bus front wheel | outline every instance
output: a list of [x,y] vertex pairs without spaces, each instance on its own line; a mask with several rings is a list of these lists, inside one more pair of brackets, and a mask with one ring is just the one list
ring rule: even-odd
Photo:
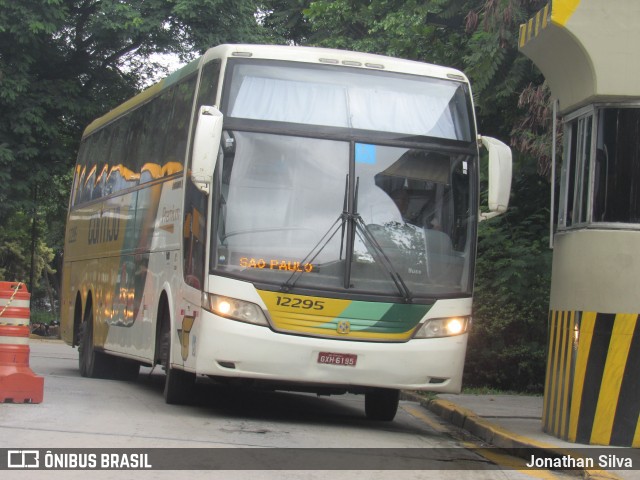
[[378,388],[370,390],[365,393],[365,409],[366,417],[371,420],[384,421],[392,421],[396,415],[399,404],[399,390]]
[[176,369],[171,367],[171,333],[168,319],[162,323],[161,344],[161,363],[165,371],[164,399],[167,404],[181,405],[192,403],[195,390],[195,374],[181,370]]

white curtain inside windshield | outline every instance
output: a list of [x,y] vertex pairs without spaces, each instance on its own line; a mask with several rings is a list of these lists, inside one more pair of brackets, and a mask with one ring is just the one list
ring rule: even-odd
[[404,75],[389,75],[384,72],[372,72],[341,68],[325,69],[256,65],[235,65],[230,107],[230,117],[371,130],[470,141],[470,131],[465,94],[461,83],[430,78]]

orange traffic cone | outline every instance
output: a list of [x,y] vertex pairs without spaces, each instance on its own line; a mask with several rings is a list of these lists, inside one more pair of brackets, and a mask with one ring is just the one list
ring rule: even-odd
[[30,295],[24,283],[14,282],[0,282],[0,402],[29,403],[41,403],[43,399],[43,390],[44,378],[35,375],[29,367],[29,359],[30,349],[28,343],[29,336],[30,304]]

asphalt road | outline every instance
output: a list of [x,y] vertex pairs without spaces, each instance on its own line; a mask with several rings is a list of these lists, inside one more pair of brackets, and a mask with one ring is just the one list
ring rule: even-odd
[[[308,458],[326,462],[327,470],[294,469],[277,455],[246,458],[247,464],[238,470],[124,471],[109,470],[90,472],[91,478],[164,478],[279,479],[283,478],[324,479],[392,479],[396,480],[433,478],[470,479],[510,479],[531,478],[530,474],[513,469],[498,467],[475,449],[479,444],[457,432],[417,404],[403,401],[394,422],[371,422],[364,417],[363,396],[318,397],[306,394],[233,389],[204,380],[198,384],[199,399],[190,406],[165,405],[162,393],[164,374],[160,369],[143,368],[137,382],[81,378],[77,365],[77,351],[60,342],[31,340],[30,369],[44,377],[44,401],[40,404],[0,404],[0,449],[127,449],[131,452],[160,448],[181,449],[167,452],[168,456],[184,452],[196,458],[200,452],[186,449],[218,449],[226,455],[260,452],[257,448],[272,447],[280,456],[284,449],[298,448],[311,449]],[[86,478],[87,471],[24,471],[8,470],[0,473],[3,479],[18,478]],[[403,458],[408,449],[423,449],[434,457],[430,469],[398,470],[398,455]],[[335,469],[350,465],[350,458],[354,458],[354,468],[348,471]],[[375,464],[375,470],[367,469],[368,458]],[[363,454],[344,458],[343,452]],[[320,449],[333,449],[329,453]]]

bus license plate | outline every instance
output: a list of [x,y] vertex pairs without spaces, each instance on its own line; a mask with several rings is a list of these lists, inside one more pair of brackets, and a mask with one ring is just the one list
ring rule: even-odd
[[334,353],[328,352],[320,352],[318,356],[318,363],[323,364],[337,365],[355,367],[357,362],[357,355],[353,354]]

